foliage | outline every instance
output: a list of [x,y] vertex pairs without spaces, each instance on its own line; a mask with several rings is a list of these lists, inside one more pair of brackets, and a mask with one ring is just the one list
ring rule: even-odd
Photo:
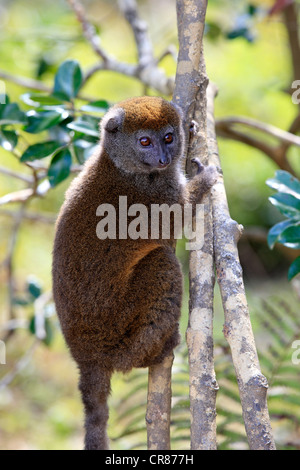
[[[300,181],[295,177],[286,171],[277,170],[275,178],[267,180],[267,184],[278,192],[269,198],[270,202],[277,208],[286,219],[273,226],[269,232],[268,237],[268,243],[271,249],[274,247],[275,243],[279,243],[294,249],[300,249]],[[291,265],[288,272],[288,279],[290,280],[296,276],[300,271],[300,256],[298,256]]]
[[104,100],[77,105],[76,99],[83,84],[83,73],[77,61],[67,60],[59,68],[54,80],[53,90],[51,94],[27,93],[21,97],[24,103],[31,108],[26,111],[20,110],[18,103],[10,103],[9,97],[5,97],[5,104],[0,105],[0,144],[4,149],[14,151],[18,150],[18,145],[26,133],[35,135],[41,139],[39,143],[30,145],[21,153],[20,162],[25,164],[33,161],[51,157],[47,176],[52,187],[56,186],[70,176],[72,163],[83,164],[93,151],[99,140],[99,115],[103,114],[110,105]]

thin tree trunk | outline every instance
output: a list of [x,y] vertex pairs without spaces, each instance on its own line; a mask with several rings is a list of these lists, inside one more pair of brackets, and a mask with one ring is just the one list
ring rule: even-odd
[[[213,341],[213,295],[215,279],[214,271],[212,214],[210,198],[207,194],[202,202],[204,209],[204,243],[201,249],[190,252],[189,271],[190,290],[189,321],[186,336],[189,355],[190,379],[191,442],[191,449],[206,450],[216,449],[216,394],[218,389],[214,368]],[[206,122],[207,111],[206,102],[206,92],[208,81],[203,53],[202,43],[207,2],[194,0],[179,1],[177,5],[179,44],[179,55],[173,100],[181,107],[184,113],[187,140],[186,171],[189,176],[193,175],[191,160],[198,157],[204,164],[208,164],[208,156]],[[188,132],[193,122],[192,133]]]
[[[244,287],[242,270],[239,259],[237,244],[242,232],[243,227],[231,219],[228,207],[226,193],[222,179],[212,188],[211,197],[213,211],[215,264],[218,281],[222,298],[225,320],[223,332],[230,346],[239,388],[245,426],[250,449],[255,450],[275,450],[275,445],[272,433],[267,405],[267,392],[268,386],[267,381],[261,372],[254,339]],[[210,163],[220,166],[217,141],[215,132],[214,109],[214,100],[216,93],[216,88],[211,84],[208,89],[208,145],[210,157]]]
[[160,364],[149,368],[148,381],[148,387],[147,410],[146,416],[147,432],[147,446],[148,450],[170,450],[170,424],[171,402],[172,391],[171,390],[171,382],[172,366],[174,357],[173,353],[164,359],[164,361]]

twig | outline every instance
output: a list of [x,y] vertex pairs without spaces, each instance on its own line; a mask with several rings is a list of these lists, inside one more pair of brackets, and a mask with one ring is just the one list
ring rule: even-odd
[[43,182],[39,184],[36,188],[28,188],[8,194],[0,198],[0,207],[7,204],[20,202],[24,202],[28,201],[34,196],[42,197],[46,195],[51,188],[51,186],[48,180],[44,180]]
[[4,196],[0,198],[0,206],[5,205],[10,203],[21,202],[25,202],[31,198],[34,194],[34,190],[31,188],[27,188],[22,190],[7,194]]
[[31,184],[34,182],[32,176],[26,176],[26,175],[15,172],[9,169],[4,167],[0,167],[0,173],[7,175],[25,182]]
[[296,2],[290,2],[290,4],[286,6],[283,10],[283,15],[288,35],[289,42],[293,69],[294,80],[300,79],[300,50],[299,31],[297,6]]
[[216,126],[223,126],[230,127],[235,124],[242,125],[261,131],[268,134],[273,137],[283,142],[294,145],[300,146],[300,138],[292,133],[280,129],[275,126],[265,123],[259,121],[248,117],[228,117],[230,118],[225,118],[221,120],[216,120]]
[[85,12],[80,2],[76,0],[68,0],[69,4],[74,11],[76,15],[78,20],[82,26],[83,32],[87,40],[91,45],[94,51],[104,62],[104,63],[109,61],[109,58],[105,51],[101,48],[100,43],[100,39],[95,30],[94,26],[88,21],[86,17]]
[[36,339],[20,360],[14,365],[13,369],[9,372],[1,379],[0,384],[0,390],[1,390],[11,384],[11,383],[18,374],[23,371],[30,361],[34,352],[36,348],[40,343],[41,342],[37,339]]
[[[54,224],[56,220],[56,216],[54,215],[52,216],[43,214],[35,213],[30,213],[26,212],[23,217],[24,219],[35,222],[39,222],[47,224]],[[4,210],[0,210],[0,216],[6,216],[15,218],[17,217],[17,213],[16,211]]]
[[[231,139],[236,140],[257,149],[262,152],[266,155],[272,160],[282,169],[290,172],[294,175],[294,171],[286,157],[286,151],[290,144],[281,144],[277,147],[268,144],[261,140],[232,128],[231,125],[224,120],[221,120],[216,123],[216,131],[219,136]],[[286,146],[282,149],[282,145]]]
[[153,49],[151,42],[148,35],[148,29],[146,21],[141,20],[138,14],[136,0],[119,0],[120,9],[126,19],[130,25],[134,34],[136,44],[137,46],[139,67],[146,67],[150,65],[154,62],[154,58]]
[[0,70],[0,78],[14,83],[22,87],[29,89],[37,90],[43,92],[49,93],[53,90],[52,89],[41,82],[36,80],[30,79],[24,77],[20,77],[12,75],[4,71]]
[[[23,201],[22,205],[16,215],[15,222],[11,234],[10,241],[10,245],[8,250],[8,254],[4,265],[7,269],[8,287],[9,312],[9,320],[15,319],[14,308],[14,291],[15,287],[14,278],[14,270],[13,261],[16,244],[19,231],[22,222],[26,207],[28,201]],[[10,336],[11,332],[8,332],[7,338]]]
[[139,79],[145,86],[153,88],[166,95],[170,95],[173,91],[174,79],[167,77],[164,71],[157,66],[157,61],[153,58],[152,46],[148,38],[146,24],[139,18],[136,1],[134,0],[120,0],[120,6],[124,14],[132,28],[135,38],[138,52],[138,64],[130,64],[118,61],[107,53],[100,45],[100,40],[93,26],[88,20],[84,10],[79,0],[67,0],[71,7],[75,12],[83,30],[84,35],[96,54],[102,61],[96,64],[86,72],[85,83],[98,71],[109,70]]

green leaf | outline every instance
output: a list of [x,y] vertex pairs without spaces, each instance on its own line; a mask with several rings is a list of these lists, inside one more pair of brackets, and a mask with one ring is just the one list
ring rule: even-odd
[[211,21],[205,23],[205,35],[211,40],[215,40],[220,37],[221,33],[222,35],[222,30],[219,24],[215,22],[211,22]]
[[53,127],[57,125],[68,117],[68,113],[65,111],[61,112],[53,110],[45,111],[41,112],[31,111],[27,114],[28,118],[28,125],[24,129],[26,132],[36,134],[44,131]]
[[300,181],[296,177],[292,176],[289,172],[282,170],[277,170],[275,174],[275,178],[269,179],[265,182],[268,186],[279,191],[279,192],[284,193],[290,194],[299,199],[300,199]]
[[53,94],[57,97],[69,101],[76,97],[83,83],[83,75],[79,63],[76,61],[68,60],[61,65],[56,75],[54,89]]
[[108,102],[104,100],[98,100],[100,101],[91,102],[81,107],[81,110],[87,112],[97,112],[102,113],[106,112],[109,108],[110,106]]
[[296,258],[291,265],[288,271],[288,280],[290,280],[294,278],[300,271],[300,256]]
[[27,124],[27,118],[24,112],[21,111],[17,103],[9,103],[7,104],[0,105],[0,126],[4,125],[17,124]]
[[278,193],[270,197],[269,199],[272,204],[277,207],[277,208],[280,212],[288,217],[300,219],[300,200],[294,197],[293,195],[289,194],[282,193]]
[[39,298],[41,296],[42,292],[42,287],[40,283],[37,279],[33,278],[29,278],[27,281],[27,290],[30,295],[35,299]]
[[[42,340],[45,345],[50,346],[52,342],[54,335],[53,329],[50,321],[48,318],[44,318],[44,320],[45,338]],[[36,317],[32,316],[29,322],[29,326],[28,327],[30,332],[34,335],[36,335]]]
[[46,142],[35,144],[27,148],[27,149],[23,154],[20,160],[22,162],[28,162],[44,158],[53,154],[58,148],[62,147],[62,143],[55,141],[49,141],[47,142]]
[[76,157],[78,161],[81,165],[85,163],[86,160],[90,157],[97,146],[95,144],[82,139],[81,139],[74,141],[73,145],[74,147]]
[[281,234],[278,239],[278,242],[287,246],[292,247],[290,248],[300,249],[300,225],[294,225],[285,229]]
[[63,149],[56,154],[53,158],[50,165],[48,172],[48,176],[50,184],[53,187],[57,185],[66,179],[70,174],[71,167],[72,163],[72,158],[69,149]]
[[14,297],[12,300],[14,305],[21,306],[23,306],[24,307],[32,304],[32,301],[28,299],[19,297]]
[[268,234],[267,241],[270,248],[272,250],[274,246],[282,232],[288,227],[294,225],[294,222],[290,220],[286,220],[281,222],[280,222],[273,226],[270,230]]
[[4,148],[5,150],[9,151],[13,150],[16,146],[18,142],[18,134],[14,131],[0,130],[0,146]]
[[32,106],[39,107],[40,105],[47,106],[58,106],[63,104],[63,100],[59,99],[56,97],[52,95],[47,95],[36,93],[29,93],[22,95],[22,99],[27,105]]
[[68,124],[67,126],[68,128],[80,133],[83,134],[99,138],[99,119],[92,116],[83,116],[73,122]]

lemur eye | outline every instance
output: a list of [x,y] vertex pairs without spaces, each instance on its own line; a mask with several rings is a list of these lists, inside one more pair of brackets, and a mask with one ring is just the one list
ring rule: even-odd
[[167,133],[169,134],[166,134],[164,138],[165,142],[165,143],[169,144],[173,142],[173,134],[171,133]]
[[141,139],[140,137],[140,142],[142,146],[146,147],[151,145],[151,143],[152,143],[150,138],[148,137],[142,137]]

